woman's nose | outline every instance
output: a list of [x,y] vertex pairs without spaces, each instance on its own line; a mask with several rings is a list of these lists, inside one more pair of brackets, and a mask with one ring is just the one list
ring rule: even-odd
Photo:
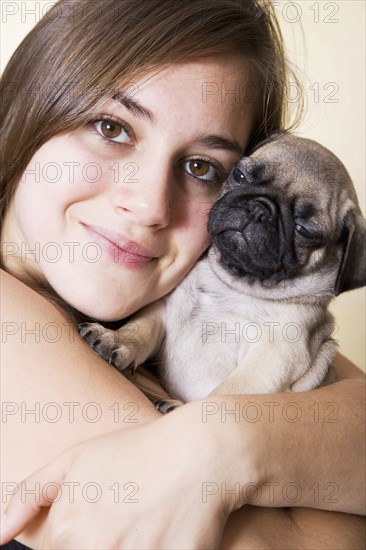
[[172,189],[171,188],[173,173],[171,166],[167,163],[160,162],[148,163],[144,162],[144,167],[135,162],[131,162],[123,164],[123,170],[124,176],[119,181],[117,188],[114,192],[113,199],[114,207],[118,209],[119,213],[130,218],[129,220],[142,226],[160,228],[167,226],[170,222]]

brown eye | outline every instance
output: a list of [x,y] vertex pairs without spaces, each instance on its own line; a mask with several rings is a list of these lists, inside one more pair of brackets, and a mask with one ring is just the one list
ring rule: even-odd
[[108,138],[116,138],[120,135],[122,130],[122,126],[118,124],[111,121],[103,121],[101,125],[101,132],[102,130],[104,136]]
[[131,145],[133,142],[133,138],[130,137],[129,129],[123,124],[113,120],[113,119],[106,118],[93,121],[91,123],[95,128],[100,136],[106,141],[111,143],[120,144],[124,144]]
[[195,159],[190,161],[189,162],[189,169],[192,174],[197,177],[201,177],[207,175],[211,166],[208,162],[200,160]]
[[203,183],[211,184],[221,182],[223,181],[223,169],[222,169],[212,162],[208,160],[196,158],[197,159],[188,159],[182,162],[182,166],[185,172],[189,174],[190,176]]

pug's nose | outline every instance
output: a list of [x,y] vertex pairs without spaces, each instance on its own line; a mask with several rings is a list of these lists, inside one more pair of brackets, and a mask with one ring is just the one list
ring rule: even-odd
[[265,222],[276,217],[277,215],[277,207],[275,203],[270,199],[266,197],[259,197],[249,203],[249,210],[252,217],[258,222]]
[[241,199],[237,196],[233,206],[238,213],[241,211],[246,222],[263,223],[276,219],[277,217],[278,208],[275,202],[266,197],[250,197],[246,196]]

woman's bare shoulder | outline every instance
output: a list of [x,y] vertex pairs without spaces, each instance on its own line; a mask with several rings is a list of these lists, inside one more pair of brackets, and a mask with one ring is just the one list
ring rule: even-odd
[[26,315],[41,315],[47,312],[52,313],[61,318],[63,317],[62,312],[55,307],[51,302],[31,288],[1,268],[0,273],[0,289],[1,301],[3,316],[12,315],[15,319],[19,314],[22,318]]
[[1,462],[3,479],[17,481],[41,466],[66,448],[83,440],[126,426],[131,422],[151,420],[157,413],[144,396],[120,374],[89,348],[79,336],[76,327],[55,305],[10,275],[1,271],[2,334],[1,386],[3,419],[1,434],[3,453]]
[[0,294],[2,317],[2,343],[11,355],[16,354],[12,359],[17,364],[23,360],[25,354],[28,359],[27,363],[33,359],[40,359],[45,353],[44,360],[39,363],[41,364],[50,359],[49,355],[54,356],[56,351],[62,346],[65,354],[77,352],[85,346],[78,335],[76,325],[61,308],[48,299],[2,269],[0,277]]

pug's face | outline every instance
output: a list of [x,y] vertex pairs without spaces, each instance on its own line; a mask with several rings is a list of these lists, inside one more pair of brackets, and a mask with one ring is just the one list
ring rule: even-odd
[[317,273],[322,275],[317,282],[318,289],[323,286],[322,292],[336,294],[348,289],[364,285],[366,268],[364,239],[366,235],[365,221],[362,217],[351,179],[341,162],[329,151],[315,142],[288,134],[278,134],[258,148],[251,157],[244,157],[236,166],[230,175],[219,199],[211,210],[208,227],[219,262],[233,277],[244,279],[247,284],[260,283],[262,287],[272,288],[286,281],[302,280]]

